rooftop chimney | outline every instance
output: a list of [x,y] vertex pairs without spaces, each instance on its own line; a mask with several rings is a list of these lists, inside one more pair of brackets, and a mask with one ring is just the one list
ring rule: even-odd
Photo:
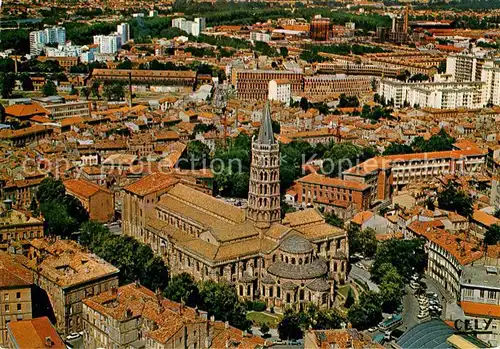
[[55,344],[54,343],[51,338],[52,337],[48,336],[46,337],[45,338],[45,346],[47,347],[51,347]]
[[8,199],[4,200],[4,206],[6,211],[11,211],[12,209],[12,200]]

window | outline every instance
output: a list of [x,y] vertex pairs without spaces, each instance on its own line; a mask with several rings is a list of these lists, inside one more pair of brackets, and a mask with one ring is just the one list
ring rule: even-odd
[[16,293],[16,298],[19,299],[21,298],[21,293],[19,292]]
[[22,308],[21,304],[17,304],[17,311],[21,311],[22,309]]
[[10,310],[10,306],[11,305],[7,304],[5,306],[5,312],[9,312]]
[[4,295],[4,300],[7,301],[9,300],[9,295],[10,294],[6,293]]

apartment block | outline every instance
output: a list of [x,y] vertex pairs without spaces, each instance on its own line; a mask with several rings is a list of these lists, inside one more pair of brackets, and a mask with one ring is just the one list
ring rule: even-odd
[[416,83],[407,83],[396,80],[382,79],[380,85],[379,94],[384,97],[386,101],[390,101],[394,102],[394,106],[400,108],[406,106],[418,106],[422,108],[450,109],[461,108],[467,108],[471,109],[484,107],[486,103],[482,98],[482,91],[485,86],[485,82],[438,82]]
[[393,193],[411,182],[424,181],[434,178],[439,175],[446,174],[459,174],[475,172],[482,170],[486,163],[486,152],[478,148],[472,146],[461,149],[446,151],[395,155],[374,157],[343,172],[343,179],[358,181],[369,185],[373,187],[372,194],[372,200],[387,200]]
[[93,43],[99,46],[99,52],[102,54],[113,54],[117,53],[120,49],[122,44],[122,34],[112,34],[110,35],[97,35],[93,37]]
[[291,85],[289,80],[285,79],[279,79],[275,80],[271,80],[269,83],[268,92],[268,100],[278,101],[289,107],[291,98]]
[[33,239],[29,244],[25,266],[34,271],[34,283],[50,295],[50,300],[56,319],[56,328],[59,333],[66,334],[83,330],[82,311],[82,300],[101,293],[118,286],[118,278],[119,270],[110,264],[91,253],[85,252],[83,248],[74,241],[68,240]]
[[0,250],[7,249],[8,245],[14,242],[36,238],[40,238],[44,236],[44,223],[42,219],[36,218],[29,215],[29,214],[22,211],[12,209],[12,200],[6,200],[3,208],[0,208]]
[[84,342],[85,348],[123,348],[136,347],[140,342],[142,348],[208,348],[209,332],[209,324],[207,318],[207,313],[199,311],[171,301],[142,286],[138,282],[111,289],[99,295],[83,300]]
[[59,120],[72,117],[90,118],[90,102],[86,101],[78,101],[76,102],[68,102],[64,103],[48,104],[44,103],[43,107],[48,111],[51,118],[55,120]]
[[35,55],[39,55],[43,50],[46,44],[64,44],[66,40],[66,32],[64,27],[52,27],[37,31],[30,32],[29,36],[30,44],[30,54]]
[[485,84],[483,89],[483,93],[482,100],[489,104],[500,106],[500,60],[498,59],[496,60],[492,60],[486,61],[483,67],[482,72],[481,79]]
[[265,70],[239,70],[233,69],[232,73],[234,76],[233,80],[235,81],[237,94],[240,99],[249,100],[266,100],[268,97],[269,82],[272,80],[279,80],[286,79],[290,81],[291,91],[292,95],[302,91],[302,80],[303,74],[289,71]]
[[349,96],[359,95],[367,93],[371,91],[371,83],[372,79],[371,77],[357,76],[348,76],[340,74],[338,75],[321,75],[306,77],[304,77],[304,94],[311,96],[323,96],[333,94],[345,94]]
[[205,29],[206,25],[206,21],[205,18],[196,18],[192,21],[189,21],[184,18],[174,18],[172,21],[172,27],[175,27],[180,29],[191,35],[195,36],[199,36],[201,32]]
[[301,178],[296,181],[296,188],[298,196],[298,203],[304,206],[315,204],[329,207],[336,212],[344,216],[344,211],[349,209],[352,204],[354,210],[361,211],[369,209],[371,204],[370,197],[371,189],[369,185],[361,183],[357,181],[338,179],[340,178],[332,178],[316,173],[312,173]]
[[[465,318],[480,325],[480,329],[491,331],[491,333],[479,333],[477,337],[494,347],[500,346],[500,271],[498,262],[498,258],[490,258],[487,256],[479,261],[464,267],[460,280],[460,305],[464,312]],[[491,324],[485,329],[485,323],[491,320]],[[491,245],[490,249],[494,250],[496,248]],[[491,255],[497,251],[490,251]]]
[[453,76],[454,81],[458,82],[462,82],[481,81],[481,75],[482,69],[484,62],[484,58],[481,58],[473,54],[468,54],[463,53],[459,54],[452,54],[447,57],[446,66],[446,74],[449,74]]
[[9,341],[7,329],[10,323],[32,318],[32,303],[31,288],[33,284],[33,277],[32,272],[22,266],[18,261],[16,257],[0,251],[0,342],[0,346],[7,346]]

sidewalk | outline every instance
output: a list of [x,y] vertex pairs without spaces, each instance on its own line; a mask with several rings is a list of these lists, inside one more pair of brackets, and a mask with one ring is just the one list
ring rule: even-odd
[[424,279],[428,287],[428,292],[433,292],[439,294],[442,302],[443,308],[443,312],[441,317],[443,320],[447,320],[464,319],[464,313],[462,309],[458,305],[456,300],[453,294],[443,288],[439,283],[427,276],[426,275]]

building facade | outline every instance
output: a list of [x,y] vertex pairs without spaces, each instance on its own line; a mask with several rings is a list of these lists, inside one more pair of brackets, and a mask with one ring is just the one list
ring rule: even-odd
[[291,98],[291,86],[289,80],[283,79],[278,79],[276,80],[272,80],[269,82],[268,93],[268,99],[274,101],[278,101],[289,107]]
[[94,183],[81,179],[71,179],[63,182],[67,193],[80,201],[85,209],[89,214],[89,219],[95,221],[103,223],[109,222],[113,220],[115,211],[115,206],[114,193],[109,190]]
[[66,334],[83,330],[82,311],[82,300],[91,296],[96,295],[118,286],[118,278],[119,270],[95,255],[84,251],[82,247],[73,241],[67,240],[52,241],[48,239],[33,239],[30,244],[27,254],[28,259],[25,266],[33,271],[34,283],[50,295],[50,300],[56,320],[56,328],[59,333]]
[[33,283],[33,278],[32,273],[18,262],[15,257],[0,251],[0,341],[0,345],[7,346],[9,342],[8,330],[8,325],[17,321],[32,319],[32,301],[31,290]]

